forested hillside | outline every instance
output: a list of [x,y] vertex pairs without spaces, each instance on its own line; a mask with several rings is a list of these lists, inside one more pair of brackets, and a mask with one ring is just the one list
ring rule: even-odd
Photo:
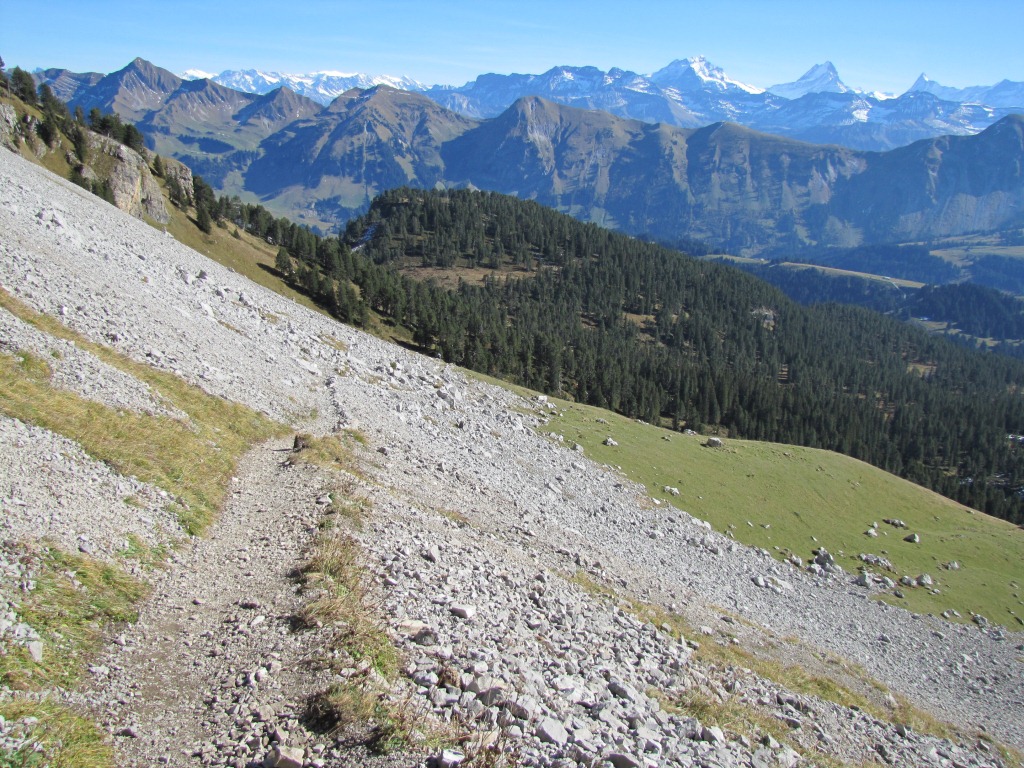
[[[377,198],[367,216],[350,223],[344,239],[321,239],[258,208],[222,200],[217,213],[283,246],[277,266],[345,320],[364,322],[370,309],[408,329],[418,348],[458,364],[666,426],[834,449],[904,476],[992,514],[1020,522],[1022,505],[1018,490],[1024,482],[1024,455],[1007,435],[1024,433],[1024,409],[1021,404],[1024,363],[968,350],[864,309],[837,306],[801,307],[770,286],[729,267],[688,258],[676,252],[581,223],[535,204],[495,194],[462,191],[442,193],[400,189]],[[488,275],[450,290],[406,275],[423,267]]]

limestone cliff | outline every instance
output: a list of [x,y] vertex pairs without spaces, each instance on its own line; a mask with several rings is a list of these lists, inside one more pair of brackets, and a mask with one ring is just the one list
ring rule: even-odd
[[90,156],[89,166],[98,177],[107,179],[113,194],[114,204],[120,209],[140,218],[148,218],[160,224],[166,224],[170,218],[159,186],[150,169],[148,160],[133,150],[107,137],[93,133],[89,135]]

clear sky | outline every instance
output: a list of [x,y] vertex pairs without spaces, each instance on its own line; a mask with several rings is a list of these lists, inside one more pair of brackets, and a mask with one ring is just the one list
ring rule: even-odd
[[859,88],[901,93],[922,73],[947,86],[990,85],[1002,79],[1024,80],[1024,0],[632,0],[475,0],[339,0],[281,1],[241,0],[47,0],[43,4],[19,0],[1,0],[0,54],[10,68],[62,67],[75,71],[112,72],[139,56],[176,73],[193,67],[210,72],[249,68],[297,73],[324,70],[410,76],[426,84],[462,84],[482,73],[539,73],[558,65],[615,66],[647,75],[676,59],[704,55],[734,79],[762,87],[795,80],[814,64],[831,59],[847,84]]

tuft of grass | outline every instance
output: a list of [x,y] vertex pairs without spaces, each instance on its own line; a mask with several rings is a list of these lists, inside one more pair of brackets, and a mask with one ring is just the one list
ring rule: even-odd
[[436,511],[444,517],[455,524],[460,527],[471,527],[471,523],[469,519],[465,514],[458,510],[446,507],[437,507],[435,511]]
[[72,554],[53,548],[47,548],[38,553],[39,570],[35,589],[25,594],[19,610],[22,619],[38,632],[43,643],[43,662],[35,662],[25,648],[18,645],[0,657],[0,683],[14,690],[37,691],[55,687],[71,688],[80,678],[87,661],[102,645],[104,626],[137,620],[137,604],[147,595],[148,587],[119,568],[82,555]]
[[359,731],[366,734],[362,740],[378,753],[390,753],[409,747],[425,738],[422,734],[426,720],[426,710],[411,699],[403,703],[392,701],[384,687],[386,682],[396,679],[399,665],[398,651],[377,619],[370,600],[366,572],[361,562],[361,550],[356,539],[336,528],[320,535],[303,572],[304,587],[317,593],[304,607],[299,617],[309,625],[332,625],[336,629],[331,650],[339,650],[359,664],[360,673],[334,684],[311,699],[310,706],[312,717],[336,733]]
[[52,370],[46,361],[30,352],[23,350],[17,350],[14,355],[15,360],[18,368],[22,374],[31,380],[36,381],[49,381],[52,375]]
[[568,581],[584,590],[588,594],[595,597],[603,597],[612,599],[619,603],[623,602],[616,591],[595,579],[584,571],[578,569],[574,574],[569,577]]
[[65,436],[80,444],[87,453],[122,473],[159,486],[175,497],[182,527],[190,534],[199,534],[212,522],[226,495],[228,484],[242,455],[256,443],[282,433],[287,428],[246,407],[209,394],[170,373],[137,362],[105,346],[89,341],[50,316],[37,312],[0,288],[0,305],[28,323],[56,337],[66,339],[149,385],[155,394],[189,416],[188,421],[114,409],[49,384],[49,367],[40,359],[25,352],[17,355],[0,354],[0,412]]
[[0,768],[110,768],[114,763],[113,750],[102,731],[94,724],[52,701],[29,701],[16,698],[0,704],[0,715],[9,723],[23,723],[18,728],[27,738],[26,745],[15,750],[0,753]]
[[357,541],[339,528],[322,533],[318,538],[310,558],[303,570],[304,587],[308,590],[316,590],[317,596],[304,606],[301,617],[308,625],[334,624],[338,630],[335,641],[356,662],[363,661],[385,679],[394,679],[398,668],[398,654],[387,633],[377,620],[371,608],[365,570],[361,562],[361,550]]
[[788,730],[783,722],[760,709],[731,698],[725,701],[693,691],[688,692],[670,704],[669,709],[694,717],[703,724],[717,726],[727,731],[756,740],[760,734],[768,734],[781,743],[787,743],[795,749],[788,736]]
[[126,535],[126,546],[117,553],[122,559],[133,560],[148,568],[162,567],[170,556],[171,548],[164,544],[151,546],[146,543],[134,533]]
[[347,430],[322,437],[316,437],[308,433],[300,433],[295,436],[292,453],[295,460],[332,470],[339,470],[355,475],[359,475],[358,466],[352,448],[353,443],[365,444],[366,438],[356,430]]
[[329,731],[344,738],[352,738],[352,734],[362,734],[359,739],[378,754],[390,754],[425,743],[441,743],[440,735],[428,735],[428,710],[424,705],[415,703],[411,699],[397,703],[393,702],[366,677],[358,677],[333,684],[325,691],[312,697],[308,707],[311,718]]
[[348,344],[332,335],[326,333],[321,333],[319,337],[322,342],[341,352],[348,352],[349,348]]

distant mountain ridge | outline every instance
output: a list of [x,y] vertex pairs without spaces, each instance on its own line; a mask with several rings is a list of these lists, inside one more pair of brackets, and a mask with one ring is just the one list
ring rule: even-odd
[[[1007,117],[975,136],[938,136],[883,153],[803,142],[724,121],[693,128],[618,116],[611,110],[582,109],[538,96],[521,96],[495,117],[477,120],[441,106],[427,93],[413,93],[384,86],[346,91],[325,107],[282,86],[262,96],[241,92],[207,80],[186,81],[139,58],[120,71],[102,77],[56,74],[75,94],[71,105],[114,110],[136,123],[154,150],[188,164],[220,192],[257,198],[277,214],[288,215],[325,231],[364,211],[372,197],[393,187],[475,187],[532,199],[578,217],[631,233],[670,241],[689,236],[741,254],[769,254],[811,246],[853,246],[1021,227],[1024,202],[1022,117]],[[790,109],[814,108],[822,118],[805,126],[804,133],[833,134],[882,127],[826,121],[838,102],[869,112],[883,110],[899,125],[931,114],[938,97],[922,91],[884,102],[856,92],[809,93],[794,100],[751,91],[704,64],[689,62],[658,73],[668,90],[701,82],[705,100],[691,99],[692,111],[721,109],[722,99],[775,99],[780,135]],[[549,88],[605,94],[608,79],[622,90],[649,96],[634,74],[588,69],[545,78]],[[969,118],[978,107],[945,102]],[[517,81],[504,79],[508,98],[522,85]],[[904,127],[900,137],[912,141],[916,129]]]
[[1022,110],[1024,103],[1024,82],[1016,82],[1005,79],[992,86],[974,86],[959,88],[944,86],[930,79],[922,73],[907,92],[927,92],[949,101],[985,105],[997,108]]
[[[351,88],[364,89],[382,85],[425,94],[446,108],[472,118],[489,118],[499,115],[521,97],[538,96],[570,106],[607,111],[621,117],[695,128],[726,120],[764,131],[816,143],[833,143],[865,150],[885,150],[939,135],[966,135],[979,132],[1007,114],[1024,111],[1024,84],[1006,80],[992,87],[949,88],[922,77],[899,97],[866,92],[845,84],[831,61],[815,65],[795,82],[772,85],[767,90],[736,80],[702,56],[676,60],[649,76],[613,67],[607,72],[592,66],[558,66],[540,74],[484,74],[461,86],[445,85],[426,86],[409,78],[327,72],[293,75],[255,70],[229,70],[209,78],[223,85],[252,93],[265,93],[282,85],[325,106]],[[191,69],[188,77],[201,77],[209,74]]]
[[233,89],[256,94],[264,94],[281,87],[286,87],[325,106],[342,94],[354,88],[365,89],[380,85],[386,85],[397,89],[418,92],[426,90],[426,86],[410,78],[381,75],[352,74],[333,71],[323,71],[304,74],[290,74],[275,72],[266,72],[256,69],[226,70],[215,76],[195,69],[182,74],[183,79],[209,79],[219,84]]
[[[922,76],[907,92],[895,98],[862,92],[845,84],[831,61],[816,65],[795,82],[772,85],[766,90],[735,80],[702,56],[674,61],[649,76],[616,68],[606,71],[593,67],[557,66],[541,74],[482,75],[462,86],[427,86],[405,77],[325,72],[292,75],[258,70],[228,70],[207,79],[234,90],[260,95],[284,87],[325,107],[352,88],[365,89],[383,85],[426,95],[442,106],[469,118],[490,118],[499,115],[521,97],[538,96],[569,106],[607,111],[620,117],[693,129],[722,121],[735,122],[760,131],[823,144],[838,144],[856,149],[884,151],[938,135],[967,135],[977,133],[1008,114],[1024,111],[1024,84],[1006,80],[992,87],[948,88]],[[80,103],[86,90],[94,98],[103,75],[52,69],[36,72],[37,81],[50,83],[59,99]],[[210,74],[193,68],[180,77],[165,71],[165,82],[151,85],[150,91],[173,90],[181,82]],[[133,103],[120,105],[125,116],[135,120],[156,104],[142,92]],[[143,86],[150,75],[140,58],[136,63]]]

